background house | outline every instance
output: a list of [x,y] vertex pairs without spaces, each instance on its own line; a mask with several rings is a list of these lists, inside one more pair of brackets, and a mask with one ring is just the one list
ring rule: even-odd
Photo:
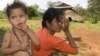
[[71,21],[79,22],[83,22],[83,18],[73,9],[73,7],[65,3],[63,3],[59,1],[58,2],[54,2],[52,3],[52,7],[60,9],[64,9],[65,11],[65,17],[69,19]]

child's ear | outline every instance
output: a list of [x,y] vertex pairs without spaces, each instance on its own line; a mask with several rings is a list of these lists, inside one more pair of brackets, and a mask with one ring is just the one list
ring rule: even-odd
[[46,23],[47,27],[50,27],[50,24],[47,20]]

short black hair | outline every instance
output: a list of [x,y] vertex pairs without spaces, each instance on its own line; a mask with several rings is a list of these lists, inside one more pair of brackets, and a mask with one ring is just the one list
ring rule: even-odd
[[28,14],[27,6],[22,2],[20,1],[16,1],[18,2],[13,2],[11,5],[7,5],[6,9],[6,13],[7,17],[10,17],[11,11],[12,10],[18,8],[20,8],[25,12],[23,13]]
[[47,27],[46,22],[47,20],[47,22],[51,23],[53,19],[56,19],[58,21],[60,17],[64,14],[61,9],[52,8],[48,8],[44,14],[43,17],[42,23],[42,27]]

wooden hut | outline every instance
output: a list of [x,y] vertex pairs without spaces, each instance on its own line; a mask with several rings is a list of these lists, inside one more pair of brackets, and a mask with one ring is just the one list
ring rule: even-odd
[[65,13],[65,17],[71,21],[79,22],[83,22],[83,18],[73,9],[73,7],[65,3],[63,3],[59,1],[60,2],[56,2],[52,3],[52,7],[60,9],[58,8],[66,10],[64,11]]

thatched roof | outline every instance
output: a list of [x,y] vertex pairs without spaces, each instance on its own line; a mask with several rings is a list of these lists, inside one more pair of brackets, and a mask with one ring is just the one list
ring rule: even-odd
[[52,6],[55,8],[72,8],[70,5],[63,3],[59,1],[57,2],[52,3]]
[[53,4],[54,6],[52,7],[56,8],[60,9],[58,8],[63,9],[65,9],[65,12],[66,18],[70,18],[70,20],[75,21],[82,22],[83,20],[83,19],[73,8],[73,7],[65,3],[59,2],[54,2]]
[[65,13],[66,18],[67,18],[73,21],[78,21],[79,22],[83,21],[82,17],[77,13],[76,13],[72,10],[66,10]]

